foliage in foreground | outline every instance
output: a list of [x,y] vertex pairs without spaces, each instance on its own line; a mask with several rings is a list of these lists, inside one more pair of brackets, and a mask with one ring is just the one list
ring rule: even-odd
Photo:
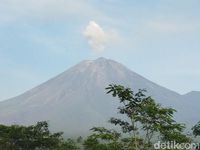
[[0,149],[5,150],[26,150],[45,149],[51,149],[58,146],[62,140],[62,133],[60,132],[51,134],[48,128],[48,124],[45,120],[44,122],[39,122],[35,125],[27,126],[28,127],[24,126],[14,125],[10,126],[0,125]]
[[[54,133],[50,133],[47,121],[39,122],[35,125],[28,126],[24,126],[14,125],[10,126],[0,125],[0,149],[5,150],[76,150],[80,149],[89,150],[149,150],[153,149],[153,143],[156,141],[160,141],[164,142],[171,141],[175,141],[178,143],[182,143],[191,142],[191,138],[184,134],[184,130],[185,128],[184,124],[178,123],[173,119],[173,116],[176,111],[175,109],[164,107],[156,103],[154,99],[145,95],[145,90],[140,90],[135,94],[130,88],[126,88],[120,85],[110,85],[106,89],[108,94],[112,94],[113,97],[117,97],[120,101],[120,105],[118,108],[118,113],[121,114],[121,118],[116,118],[112,117],[109,121],[113,125],[121,127],[121,132],[111,129],[107,129],[104,127],[93,127],[91,130],[92,134],[85,139],[80,136],[77,140],[71,139],[64,140],[62,136],[63,132]],[[193,134],[195,136],[200,136],[200,122],[192,128]]]

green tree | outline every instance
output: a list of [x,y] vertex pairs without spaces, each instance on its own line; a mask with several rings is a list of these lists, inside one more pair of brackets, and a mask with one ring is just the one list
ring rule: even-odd
[[[139,120],[141,124],[141,129],[145,131],[145,135],[144,142],[147,149],[151,144],[152,139],[153,137],[155,141],[155,135],[160,135],[162,140],[167,141],[175,141],[180,143],[189,141],[189,139],[184,133],[183,135],[183,131],[185,128],[184,124],[177,123],[173,118],[173,115],[176,110],[171,108],[162,107],[161,105],[156,103],[155,100],[150,97],[147,97],[142,100],[141,107],[140,116]],[[158,137],[157,140],[159,140]]]
[[195,137],[200,136],[200,121],[193,127],[192,128],[193,134]]
[[78,150],[79,149],[77,145],[77,143],[72,139],[70,138],[68,139],[61,144],[58,148],[54,149],[55,150]]
[[135,149],[136,150],[137,150],[139,145],[139,141],[140,137],[138,137],[138,126],[139,112],[141,109],[141,104],[140,106],[142,99],[146,96],[143,94],[143,90],[139,90],[138,93],[134,94],[132,90],[129,88],[125,88],[124,86],[118,85],[108,85],[110,86],[105,89],[108,90],[107,94],[111,92],[113,97],[118,97],[122,105],[119,107],[118,107],[120,115],[121,114],[126,115],[126,117],[130,120],[122,120],[118,118],[111,118],[110,121],[113,124],[121,126],[123,132],[131,134],[133,140],[133,144],[131,144]]
[[61,132],[55,133],[50,133],[49,129],[47,128],[49,127],[47,122],[45,121],[41,122],[38,122],[36,125],[28,126],[11,125],[11,126],[0,125],[0,149],[11,150],[34,150],[39,149],[46,150],[54,148],[60,145],[63,139],[62,138],[62,134]]
[[[193,134],[195,137],[199,137],[200,135],[200,120],[197,124],[192,127]],[[198,147],[195,149],[200,149],[200,147],[196,146]]]
[[103,127],[95,127],[91,129],[93,132],[94,133],[90,136],[88,138],[85,142],[85,146],[86,150],[95,149],[93,148],[98,149],[113,150],[117,150],[122,149],[122,146],[119,140],[120,140],[120,136],[121,134],[114,130],[109,130]]
[[[167,141],[167,140],[171,141],[174,140],[178,142],[185,142],[190,139],[183,133],[184,128],[185,128],[183,124],[177,123],[173,118],[174,113],[177,110],[170,108],[162,107],[161,105],[156,103],[154,99],[144,94],[145,90],[138,89],[140,90],[135,94],[130,88],[126,88],[120,85],[109,85],[109,87],[105,88],[109,91],[106,93],[111,93],[113,97],[118,97],[120,101],[121,105],[118,109],[119,109],[119,113],[126,116],[124,120],[117,118],[110,118],[110,122],[115,125],[119,125],[124,133],[129,133],[130,137],[125,139],[126,143],[131,142],[127,144],[135,150],[142,149],[151,149],[152,145],[152,139],[158,135],[162,138],[159,140]],[[144,135],[140,132],[143,131]]]
[[98,142],[98,138],[97,140],[94,136],[91,136],[87,137],[87,138],[84,142],[83,144],[84,148],[84,150],[106,150],[106,149],[105,145],[101,145],[99,141]]

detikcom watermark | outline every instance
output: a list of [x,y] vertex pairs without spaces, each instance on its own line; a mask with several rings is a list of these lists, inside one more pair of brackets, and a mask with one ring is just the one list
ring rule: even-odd
[[162,150],[167,149],[165,150],[170,149],[172,149],[183,150],[181,149],[186,150],[192,150],[199,149],[200,147],[200,143],[177,143],[176,141],[172,141],[164,142],[158,141],[158,142],[154,144],[154,149],[164,149]]

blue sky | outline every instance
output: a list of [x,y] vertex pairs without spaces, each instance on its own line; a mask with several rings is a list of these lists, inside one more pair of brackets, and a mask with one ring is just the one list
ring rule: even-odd
[[200,0],[194,0],[115,0],[37,0],[0,0],[0,96],[0,100],[6,99],[17,95],[32,88],[37,85],[64,71],[75,64],[86,59],[95,59],[98,57],[104,57],[113,59],[124,64],[132,70],[157,83],[168,88],[183,94],[193,90],[200,90],[200,48],[200,8]]

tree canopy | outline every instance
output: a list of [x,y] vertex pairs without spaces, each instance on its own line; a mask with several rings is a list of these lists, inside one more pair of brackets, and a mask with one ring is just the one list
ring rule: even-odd
[[[189,142],[192,140],[184,133],[185,125],[174,120],[174,114],[176,110],[168,107],[164,107],[151,97],[146,95],[145,90],[140,89],[136,92],[132,91],[132,90],[121,85],[109,85],[106,89],[108,94],[110,94],[118,99],[121,105],[116,109],[121,116],[117,118],[118,117],[111,117],[109,122],[115,126],[119,126],[121,130],[108,129],[104,127],[92,127],[91,130],[92,134],[85,138],[79,137],[76,140],[71,138],[64,140],[62,132],[52,133],[50,132],[48,122],[46,121],[38,122],[37,124],[28,126],[16,125],[7,126],[5,125],[0,125],[0,150],[70,150],[76,150],[80,149],[85,150],[149,150],[153,149],[153,143],[156,141],[160,141],[164,142],[171,141],[175,141],[179,143],[184,143]],[[200,121],[192,129],[194,137],[200,136]]]
[[41,122],[39,122],[35,125],[28,126],[12,125],[10,126],[0,125],[0,149],[11,150],[29,150],[42,149],[42,150],[55,148],[56,147],[59,145],[62,140],[62,132],[54,133],[49,132],[48,123],[45,121]]

